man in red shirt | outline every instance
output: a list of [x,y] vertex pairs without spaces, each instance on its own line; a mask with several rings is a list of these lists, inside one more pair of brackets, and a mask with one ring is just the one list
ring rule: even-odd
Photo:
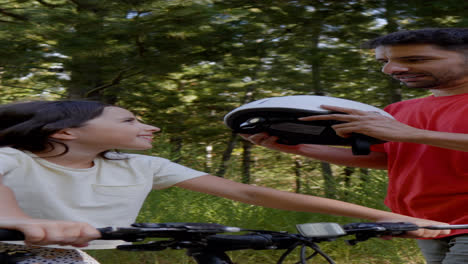
[[[347,113],[311,116],[301,119],[310,121],[321,120],[337,120],[346,122],[332,126],[338,135],[346,137],[352,133],[359,133],[387,141],[387,143],[373,147],[371,154],[366,156],[353,156],[350,149],[319,145],[305,145],[288,146],[276,143],[277,138],[264,133],[242,136],[258,145],[285,152],[297,154],[332,163],[349,166],[379,169],[388,169],[389,179],[389,186],[385,203],[394,212],[415,217],[440,221],[452,224],[468,224],[468,28],[442,28],[395,32],[366,42],[365,47],[375,49],[376,60],[382,63],[382,72],[411,88],[426,89],[432,92],[431,96],[399,102],[385,107],[386,111],[393,115],[393,119],[374,113],[339,107],[321,106],[325,109]],[[428,240],[417,240],[428,264],[440,264],[468,263],[468,230],[457,230],[447,236]]]

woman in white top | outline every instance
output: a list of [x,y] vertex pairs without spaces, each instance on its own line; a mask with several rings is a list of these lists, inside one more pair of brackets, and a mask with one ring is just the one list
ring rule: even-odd
[[[37,256],[19,263],[93,263],[97,263],[79,249],[59,249],[36,247],[47,245],[69,246],[95,249],[112,248],[121,241],[90,241],[100,236],[96,228],[108,226],[127,226],[134,222],[143,202],[151,189],[160,189],[174,186],[219,196],[246,203],[287,210],[339,215],[376,221],[389,219],[412,222],[420,225],[443,224],[438,222],[409,217],[329,199],[280,191],[268,188],[242,184],[194,170],[158,157],[110,152],[115,149],[144,150],[152,148],[153,133],[160,131],[157,127],[141,123],[130,111],[119,107],[90,101],[35,101],[17,103],[0,106],[0,227],[20,230],[26,235],[25,245],[0,243],[0,252],[20,248],[33,252]],[[412,237],[433,237],[450,231],[421,230],[411,232]]]

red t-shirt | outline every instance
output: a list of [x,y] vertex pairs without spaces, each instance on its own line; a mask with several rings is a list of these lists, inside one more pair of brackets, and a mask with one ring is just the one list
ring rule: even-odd
[[[373,150],[386,152],[388,157],[389,184],[385,204],[394,212],[415,217],[446,222],[452,224],[468,224],[468,152],[458,151],[414,143],[389,142],[379,146],[375,146]],[[408,100],[389,105],[384,109],[399,121],[414,127],[427,130],[468,134],[468,93],[459,95],[438,97],[430,96],[425,98]],[[468,233],[468,230],[453,230],[451,235],[455,234]]]

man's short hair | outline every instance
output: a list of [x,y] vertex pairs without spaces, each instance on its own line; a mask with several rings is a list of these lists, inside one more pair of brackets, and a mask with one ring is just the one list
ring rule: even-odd
[[362,48],[373,49],[379,46],[389,46],[411,44],[429,44],[436,45],[443,49],[455,51],[461,51],[465,53],[468,48],[468,28],[427,28],[427,29],[399,31],[369,40],[362,45]]

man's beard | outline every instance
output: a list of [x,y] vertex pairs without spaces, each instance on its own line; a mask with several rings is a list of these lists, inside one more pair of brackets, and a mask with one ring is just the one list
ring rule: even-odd
[[392,77],[397,80],[402,84],[409,88],[420,89],[428,89],[426,90],[435,89],[442,89],[449,88],[451,84],[456,84],[458,80],[460,80],[468,76],[468,71],[466,70],[460,73],[448,73],[444,75],[442,73],[443,78],[439,78],[431,74],[426,74],[424,75],[431,78],[427,81],[415,82],[411,82],[407,83],[398,79],[398,78],[394,77],[399,75],[393,75]]

